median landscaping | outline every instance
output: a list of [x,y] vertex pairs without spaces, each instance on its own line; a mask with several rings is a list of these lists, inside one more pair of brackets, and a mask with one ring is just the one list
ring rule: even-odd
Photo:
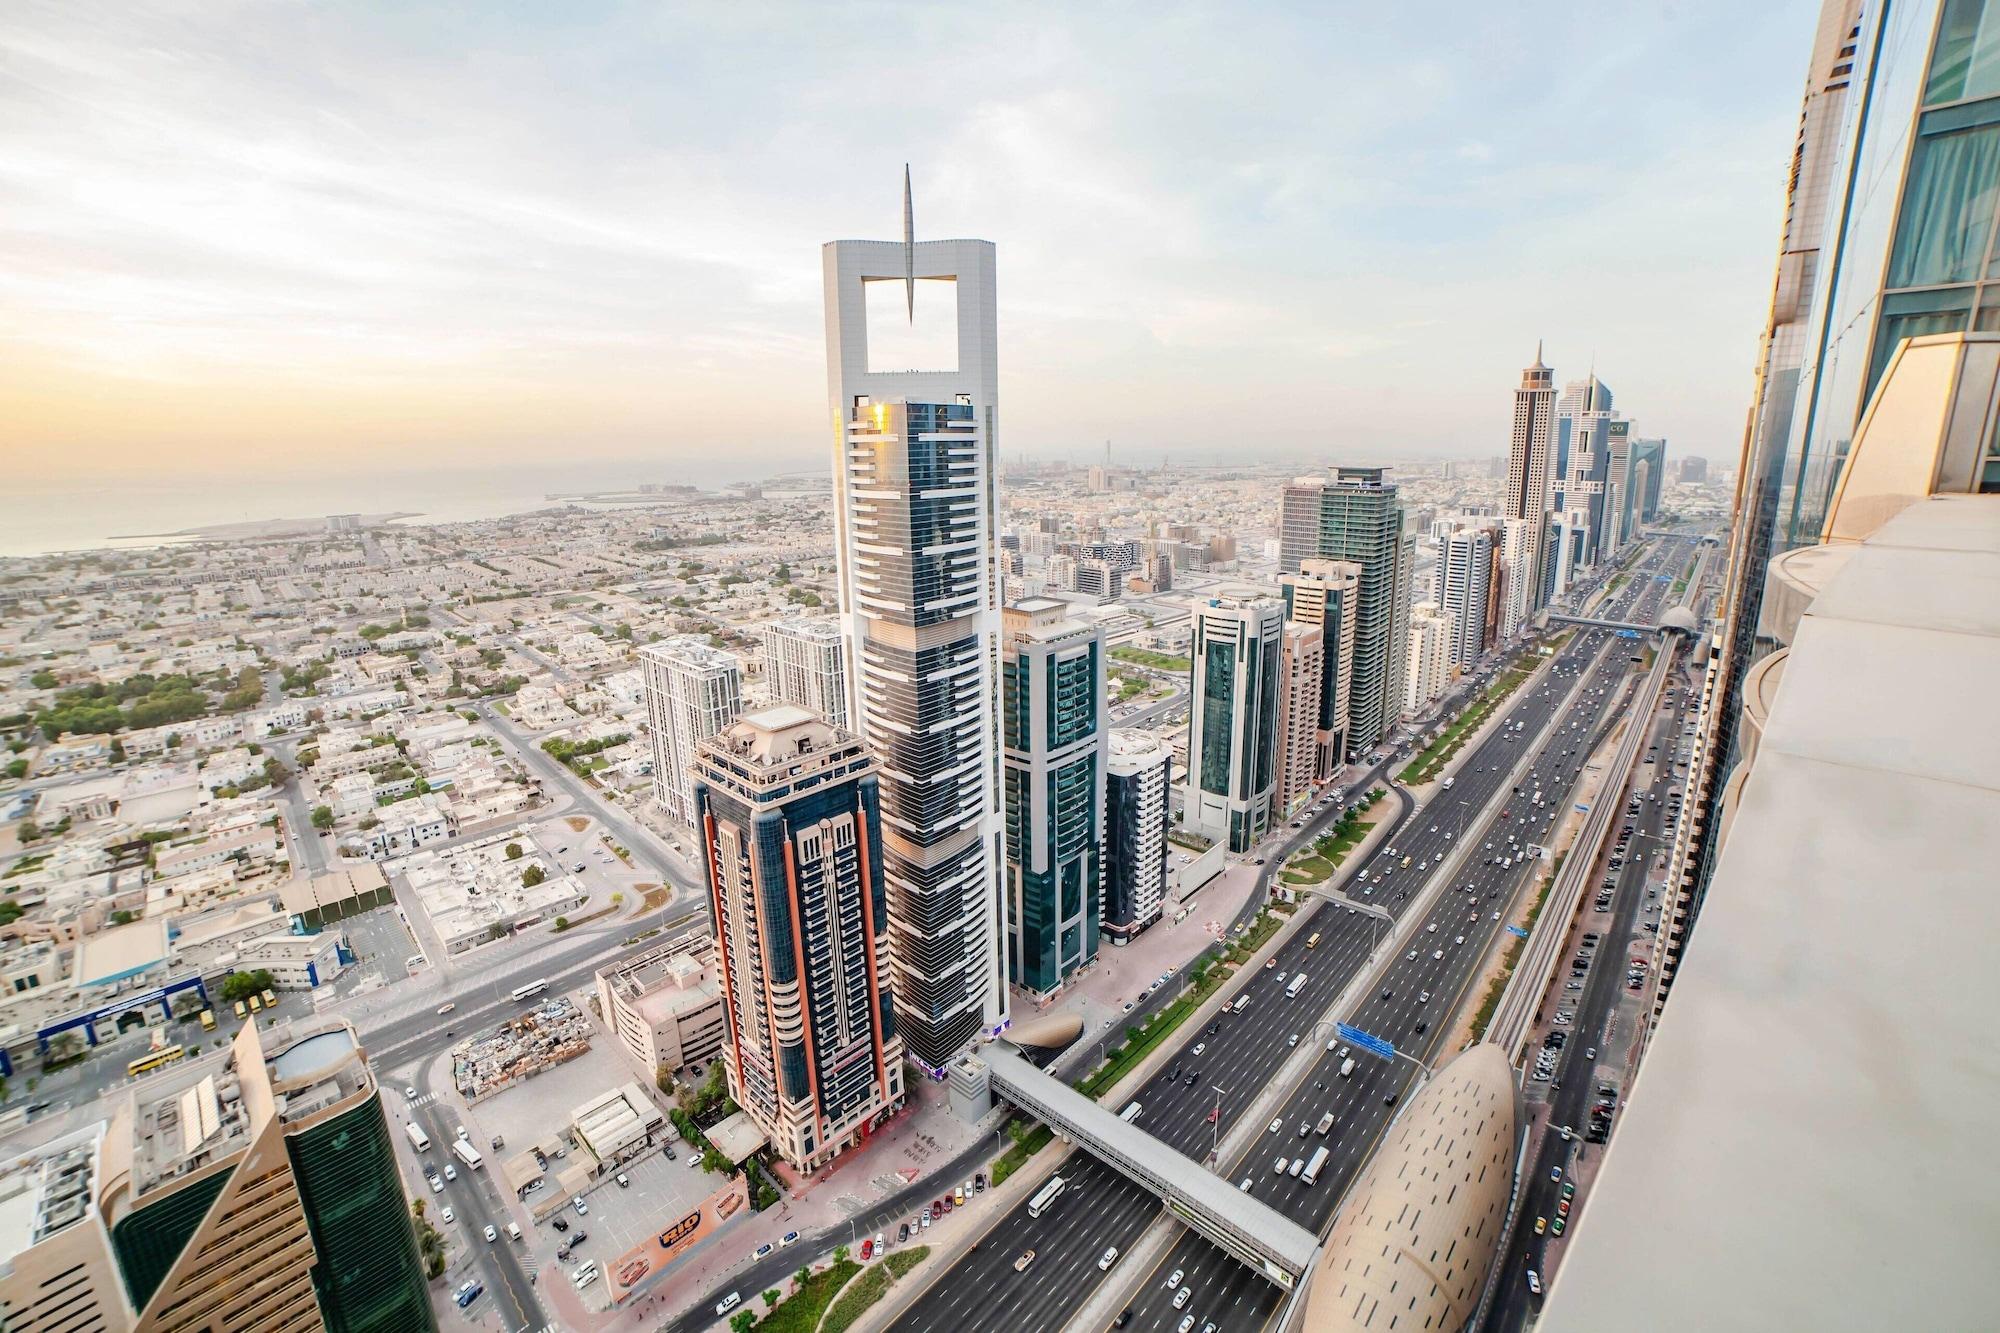
[[1345,812],[1332,828],[1315,841],[1309,850],[1295,855],[1280,877],[1282,884],[1298,886],[1321,883],[1332,876],[1352,848],[1365,838],[1380,817],[1370,814],[1384,794],[1384,789],[1376,788],[1352,809]]
[[819,1327],[819,1333],[842,1333],[851,1326],[888,1291],[891,1281],[904,1276],[931,1253],[927,1245],[891,1253],[886,1259],[869,1267],[843,1290]]
[[1109,650],[1112,658],[1163,671],[1186,672],[1191,669],[1191,658],[1152,651],[1129,646],[1121,646]]
[[1427,782],[1438,775],[1475,731],[1494,711],[1534,670],[1532,665],[1523,665],[1523,657],[1517,657],[1515,663],[1502,672],[1454,722],[1442,732],[1399,775],[1399,781],[1412,785]]

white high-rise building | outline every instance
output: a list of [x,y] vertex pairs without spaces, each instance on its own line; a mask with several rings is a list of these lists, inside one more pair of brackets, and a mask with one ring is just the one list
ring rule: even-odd
[[1470,669],[1485,652],[1494,550],[1493,534],[1489,529],[1459,527],[1441,539],[1433,578],[1433,601],[1443,608],[1453,621],[1449,661],[1463,669]]
[[1285,605],[1275,598],[1217,599],[1196,602],[1192,608],[1193,696],[1188,733],[1188,767],[1183,804],[1184,826],[1214,841],[1226,841],[1231,851],[1243,852],[1260,839],[1271,825],[1277,777],[1280,699],[1283,689],[1282,644]]
[[639,656],[652,736],[654,793],[659,803],[675,821],[692,827],[695,817],[692,767],[699,744],[733,721],[741,711],[741,670],[738,658],[695,636],[677,636],[641,646]]
[[[906,172],[902,241],[830,241],[823,248],[830,419],[834,426],[836,548],[840,611],[849,649],[850,718],[881,762],[882,827],[895,996],[909,1056],[936,1078],[977,1036],[1001,1032],[1008,1023],[1004,944],[1000,920],[1000,818],[997,735],[999,596],[994,483],[997,436],[997,358],[994,245],[980,240],[915,241]],[[927,366],[897,352],[901,325],[955,307],[955,329]],[[869,301],[869,289],[905,298],[891,306]]]
[[774,701],[793,704],[810,709],[838,727],[849,729],[845,662],[839,619],[833,616],[790,617],[767,625],[763,631],[764,668]]
[[1421,602],[1412,607],[1409,623],[1407,666],[1404,676],[1406,687],[1402,706],[1406,715],[1416,715],[1442,694],[1448,679],[1453,618],[1435,602]]
[[1114,730],[1109,735],[1106,789],[1102,929],[1120,944],[1149,927],[1162,914],[1167,878],[1167,831],[1170,814],[1171,747],[1156,733],[1140,729]]
[[1539,582],[1535,553],[1544,547],[1535,534],[1546,534],[1548,524],[1544,516],[1533,519],[1507,518],[1501,521],[1499,563],[1503,582],[1495,594],[1502,599],[1498,633],[1501,642],[1508,642],[1519,632],[1539,603]]

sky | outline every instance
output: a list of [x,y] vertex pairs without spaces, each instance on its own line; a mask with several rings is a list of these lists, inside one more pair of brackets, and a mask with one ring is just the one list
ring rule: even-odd
[[318,3],[12,0],[0,20],[0,459],[17,483],[389,474],[401,469],[635,465],[645,476],[699,480],[706,461],[817,467],[828,449],[819,246],[834,237],[899,237],[903,163],[913,174],[917,237],[985,237],[998,245],[1002,445],[1007,454],[1125,462],[1482,457],[1505,451],[1513,388],[1541,338],[1561,381],[1595,368],[1642,433],[1721,461],[1737,451],[1781,222],[1782,193],[1816,7],[1799,0],[1515,5],[875,4]]

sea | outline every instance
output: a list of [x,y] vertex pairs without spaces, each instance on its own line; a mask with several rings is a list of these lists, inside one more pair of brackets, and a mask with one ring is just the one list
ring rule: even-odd
[[485,468],[344,474],[334,471],[262,477],[191,476],[94,480],[87,483],[11,479],[0,485],[0,556],[28,556],[60,551],[159,546],[187,540],[173,535],[187,529],[230,523],[319,517],[341,513],[415,513],[404,525],[491,519],[552,506],[551,494],[634,491],[644,484],[691,485],[714,491],[737,482],[769,482],[820,476],[820,461],[803,454],[797,458],[704,462],[696,467],[635,461],[545,468]]

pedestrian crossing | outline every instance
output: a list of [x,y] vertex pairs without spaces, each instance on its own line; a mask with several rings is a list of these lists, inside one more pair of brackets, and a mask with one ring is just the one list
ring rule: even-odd
[[529,1250],[521,1255],[521,1265],[529,1275],[538,1275],[541,1265],[541,1260],[533,1250]]
[[428,1105],[438,1100],[440,1094],[433,1092],[427,1092],[413,1099],[406,1098],[406,1103],[409,1109],[416,1110]]

